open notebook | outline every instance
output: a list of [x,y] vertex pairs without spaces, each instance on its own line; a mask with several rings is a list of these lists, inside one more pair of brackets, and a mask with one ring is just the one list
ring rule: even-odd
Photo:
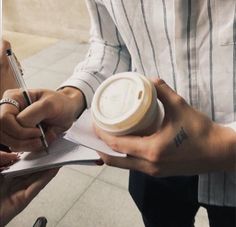
[[95,160],[100,159],[96,151],[96,150],[115,156],[123,156],[123,155],[112,150],[102,141],[97,138],[92,129],[92,122],[90,112],[89,110],[86,110],[76,122],[72,126],[66,133],[64,136],[58,139],[50,145],[48,154],[44,151],[35,153],[25,152],[20,155],[20,160],[11,166],[6,170],[0,173],[7,177],[19,176],[25,174],[69,164],[80,164],[93,165]]

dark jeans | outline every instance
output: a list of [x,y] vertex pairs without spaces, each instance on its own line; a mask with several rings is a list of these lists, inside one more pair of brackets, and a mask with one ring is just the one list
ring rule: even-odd
[[200,206],[204,206],[207,210],[210,224],[211,227],[236,227],[236,208],[214,206],[199,204],[197,200],[198,180],[198,176],[184,177],[155,178],[139,172],[131,171],[130,174],[129,191],[135,202],[142,214],[144,222],[146,227],[190,227],[194,226],[194,218]]

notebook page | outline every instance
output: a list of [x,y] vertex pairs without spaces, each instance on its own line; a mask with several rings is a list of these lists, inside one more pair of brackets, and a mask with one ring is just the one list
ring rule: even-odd
[[93,126],[91,114],[91,110],[89,109],[90,110],[85,110],[81,116],[79,118],[72,126],[66,134],[65,138],[93,149],[110,155],[115,156],[123,157],[126,155],[114,151],[101,140],[97,138],[97,137],[93,131]]
[[54,142],[50,145],[48,155],[45,151],[37,152],[33,153],[27,152],[22,153],[18,162],[13,165],[7,170],[3,171],[2,174],[7,175],[21,175],[25,173],[48,168],[49,167],[61,166],[65,164],[72,164],[81,161],[86,162],[84,161],[98,160],[99,158],[98,154],[95,151],[67,140],[64,138],[60,138]]

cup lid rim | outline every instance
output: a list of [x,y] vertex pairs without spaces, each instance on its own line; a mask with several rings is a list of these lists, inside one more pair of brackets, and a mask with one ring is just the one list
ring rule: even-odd
[[[150,105],[151,101],[149,100],[147,104],[147,99],[152,99],[153,98],[148,96],[152,96],[152,92],[148,94],[145,98],[147,87],[146,85],[145,87],[145,83],[150,82],[143,76],[138,73],[128,72],[126,73],[120,73],[107,79],[107,80],[103,82],[97,90],[95,94],[93,99],[92,106],[93,117],[96,123],[103,128],[107,128],[107,130],[110,131],[108,128],[113,128],[114,126],[121,127],[122,123],[128,121],[128,118],[131,124],[135,124],[135,122],[139,120],[140,117],[138,111],[141,112],[146,112],[146,109],[148,109]],[[104,90],[113,82],[122,79],[128,79],[131,81],[133,81],[136,87],[137,93],[138,95],[138,92],[143,91],[143,93],[140,99],[136,99],[135,103],[131,109],[124,114],[116,118],[112,119],[106,118],[101,112],[99,108],[99,100]]]

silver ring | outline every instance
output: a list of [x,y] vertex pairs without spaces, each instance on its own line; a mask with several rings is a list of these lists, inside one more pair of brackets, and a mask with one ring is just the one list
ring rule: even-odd
[[9,104],[13,105],[19,110],[20,110],[20,106],[18,102],[16,100],[9,98],[4,98],[0,100],[0,105],[5,104]]

